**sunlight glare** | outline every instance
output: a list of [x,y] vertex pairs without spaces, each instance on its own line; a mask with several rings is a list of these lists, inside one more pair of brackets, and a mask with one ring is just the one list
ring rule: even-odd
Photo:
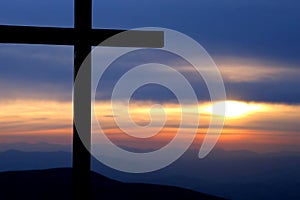
[[[248,114],[256,112],[262,109],[262,107],[261,105],[257,105],[253,103],[242,102],[240,101],[226,100],[228,101],[217,102],[212,104],[205,109],[205,110],[211,114],[227,117],[225,118],[236,118],[241,117]],[[225,107],[225,111],[224,113],[224,109]]]

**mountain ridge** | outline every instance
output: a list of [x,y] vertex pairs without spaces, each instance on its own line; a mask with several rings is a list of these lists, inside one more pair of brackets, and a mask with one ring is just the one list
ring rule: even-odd
[[[71,168],[54,168],[56,169],[38,170],[0,172],[0,176],[1,199],[29,199],[33,200],[41,199],[46,200],[50,199],[65,200],[72,199],[72,174],[73,172]],[[91,172],[91,199],[131,199],[131,200],[144,198],[149,199],[173,199],[222,200],[223,198],[218,197],[190,190],[172,186],[165,186],[152,184],[126,183],[110,179],[95,172]]]

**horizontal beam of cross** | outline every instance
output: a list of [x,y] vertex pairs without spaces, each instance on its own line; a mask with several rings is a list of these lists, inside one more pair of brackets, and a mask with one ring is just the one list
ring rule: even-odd
[[108,38],[113,36],[119,33],[124,32],[123,37],[115,41],[106,43],[100,46],[125,47],[139,47],[158,48],[162,48],[164,44],[164,36],[163,32],[159,31],[148,31],[130,30],[130,31],[106,29],[93,29],[89,31],[80,32],[73,28],[60,28],[44,27],[22,26],[18,26],[0,25],[0,43],[29,44],[37,44],[60,45],[74,45],[77,41],[82,40],[86,40],[87,45],[94,46],[98,46],[102,42]]

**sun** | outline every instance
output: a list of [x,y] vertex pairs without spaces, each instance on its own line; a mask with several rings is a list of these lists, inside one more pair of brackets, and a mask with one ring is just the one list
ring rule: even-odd
[[228,118],[238,118],[257,111],[262,109],[261,105],[258,105],[253,103],[241,102],[243,101],[226,100],[228,101],[223,101],[214,103],[210,105],[205,108],[205,111],[209,112],[210,114],[222,116]]

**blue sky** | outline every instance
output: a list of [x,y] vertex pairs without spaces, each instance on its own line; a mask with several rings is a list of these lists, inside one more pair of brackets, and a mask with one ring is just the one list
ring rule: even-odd
[[[300,2],[293,0],[277,0],[271,1],[263,0],[245,1],[237,0],[219,1],[215,0],[195,1],[173,1],[169,0],[163,1],[154,0],[150,1],[142,1],[130,0],[126,1],[108,0],[104,1],[94,0],[93,27],[98,28],[133,28],[149,26],[165,27],[180,31],[195,39],[208,51],[222,71],[222,66],[231,66],[230,70],[237,73],[243,73],[242,67],[246,66],[244,73],[261,70],[269,76],[250,81],[234,81],[224,78],[229,98],[251,101],[258,101],[296,103],[300,103],[300,90],[296,89],[299,82],[298,75],[300,60],[298,53],[300,49],[300,16],[299,12]],[[45,88],[55,90],[62,95],[50,95],[51,98],[66,99],[63,94],[71,92],[72,70],[72,47],[26,46],[0,45],[1,70],[0,81],[2,86],[1,91],[9,95],[7,90],[14,89],[23,91],[36,89],[41,93],[45,92]],[[1,0],[0,5],[0,24],[68,27],[73,27],[73,0],[54,0],[50,1],[30,0]]]

